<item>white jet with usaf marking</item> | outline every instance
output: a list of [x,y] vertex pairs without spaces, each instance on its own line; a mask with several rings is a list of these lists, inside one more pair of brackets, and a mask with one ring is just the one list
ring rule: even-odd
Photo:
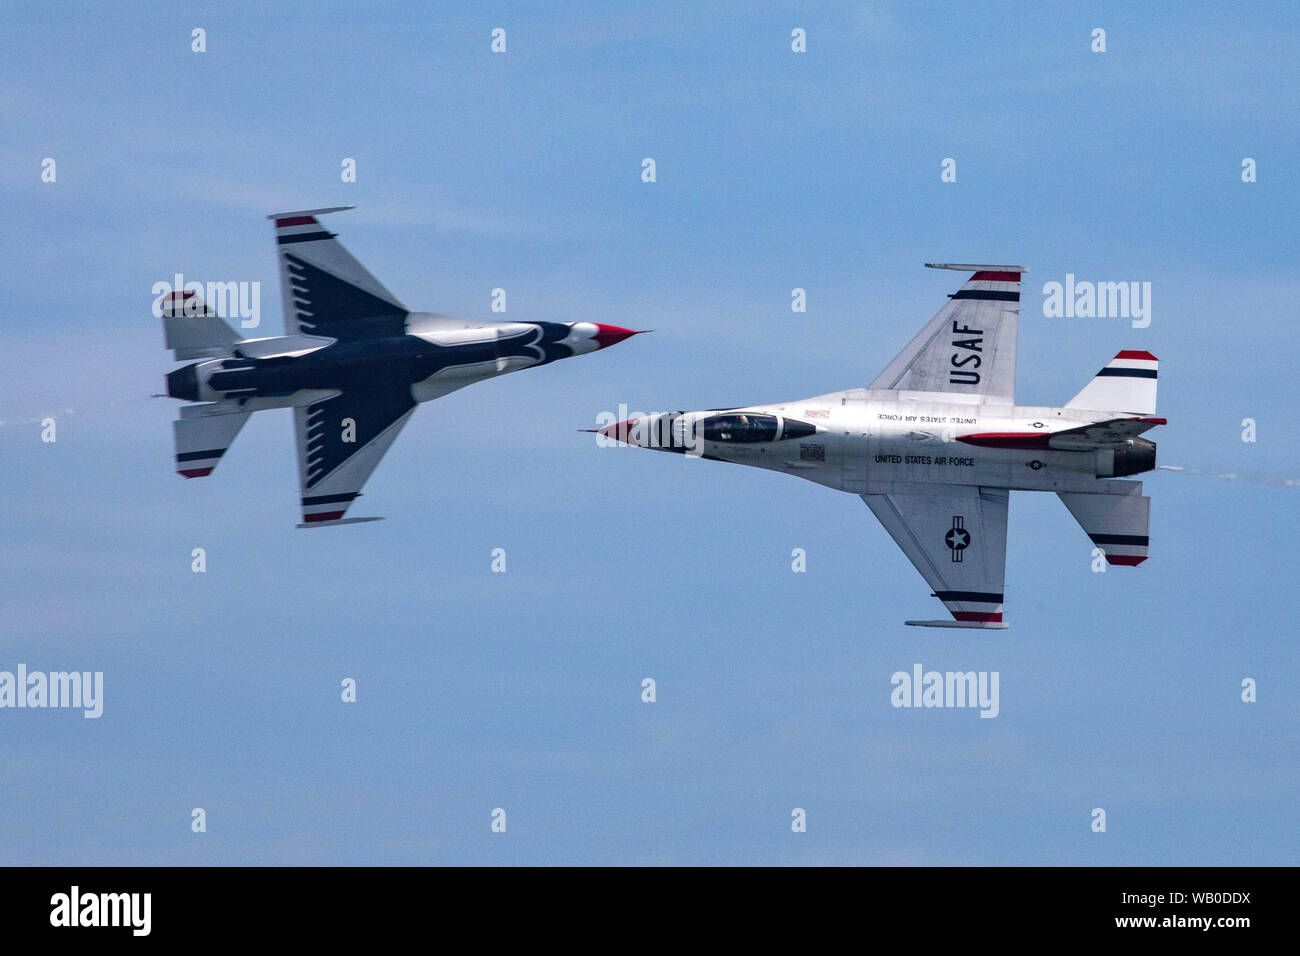
[[1061,408],[1016,406],[1014,391],[1021,274],[1028,270],[1019,266],[926,263],[929,267],[974,272],[967,282],[869,386],[781,404],[650,415],[599,428],[599,434],[634,445],[771,469],[861,496],[955,619],[905,622],[920,626],[1002,628],[1009,491],[1055,491],[1109,564],[1135,566],[1148,558],[1149,498],[1142,494],[1142,482],[1117,479],[1155,469],[1156,445],[1140,435],[1167,420],[1156,417],[1157,358],[1147,351],[1121,350],[1074,398]]
[[286,334],[280,337],[244,339],[203,303],[198,292],[175,290],[160,301],[166,341],[178,362],[202,358],[167,375],[167,395],[190,402],[174,423],[177,472],[188,478],[210,475],[253,411],[293,407],[299,466],[303,529],[378,519],[343,517],[417,405],[485,379],[605,348],[638,333],[617,326],[589,323],[467,321],[429,313],[412,312],[359,263],[315,217],[354,207],[346,206],[274,214]]

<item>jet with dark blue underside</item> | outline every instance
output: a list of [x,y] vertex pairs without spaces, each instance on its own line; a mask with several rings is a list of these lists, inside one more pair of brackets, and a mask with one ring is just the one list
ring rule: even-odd
[[258,410],[289,407],[294,410],[304,528],[377,519],[344,517],[369,476],[418,405],[484,379],[602,349],[638,333],[622,327],[593,323],[469,321],[409,310],[369,273],[316,218],[351,206],[275,214],[286,335],[244,340],[204,302],[198,291],[175,290],[160,301],[167,345],[179,361],[195,360],[167,375],[167,395],[188,402],[174,424],[177,472],[188,478],[210,475],[250,415]]

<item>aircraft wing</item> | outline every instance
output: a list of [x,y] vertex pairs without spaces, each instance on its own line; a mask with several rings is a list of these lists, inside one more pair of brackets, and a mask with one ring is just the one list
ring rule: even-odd
[[947,488],[940,494],[869,494],[861,496],[950,612],[954,621],[906,621],[911,625],[951,627],[1005,628],[1002,618],[1009,491],[972,486]]
[[303,514],[302,528],[349,521],[378,520],[370,518],[343,519],[345,513],[416,407],[409,386],[368,383],[321,402],[294,408]]
[[272,214],[275,224],[286,335],[302,333],[329,337],[344,341],[364,335],[403,335],[409,310],[338,242],[335,234],[324,229],[316,216],[353,208],[348,206]]
[[963,394],[993,404],[1014,404],[1014,389],[1021,273],[1027,270],[1019,266],[935,264],[927,263],[929,267],[974,272],[969,279],[871,384],[870,388]]

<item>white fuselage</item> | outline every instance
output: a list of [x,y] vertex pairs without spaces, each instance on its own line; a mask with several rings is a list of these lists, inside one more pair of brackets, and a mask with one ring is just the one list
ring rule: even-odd
[[[915,494],[926,486],[965,485],[1037,491],[1095,491],[1100,480],[1132,472],[1116,467],[1115,451],[1108,449],[1065,450],[1046,446],[1052,433],[1124,415],[1064,408],[976,404],[946,393],[853,389],[797,401],[723,410],[650,415],[641,420],[601,429],[602,433],[642,447],[657,448],[783,472],[853,494],[891,494],[905,486]],[[775,432],[774,440],[745,440],[719,426],[726,416],[755,416]],[[990,447],[990,441],[1012,447]],[[611,431],[622,426],[622,436]]]

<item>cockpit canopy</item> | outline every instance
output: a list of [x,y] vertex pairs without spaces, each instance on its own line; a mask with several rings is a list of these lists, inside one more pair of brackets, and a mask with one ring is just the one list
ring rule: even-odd
[[751,443],[770,442],[811,436],[816,433],[816,426],[808,423],[773,415],[746,412],[715,415],[704,420],[703,431],[704,440],[727,443]]

